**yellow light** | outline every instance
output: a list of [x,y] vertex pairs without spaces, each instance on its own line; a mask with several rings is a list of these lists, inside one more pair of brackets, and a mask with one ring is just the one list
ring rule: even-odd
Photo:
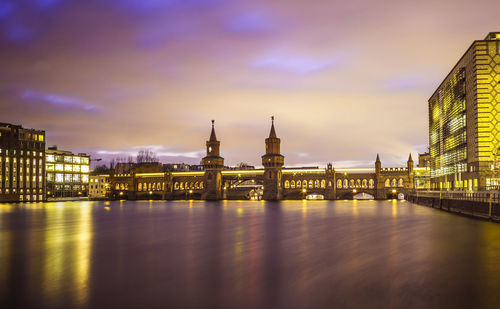
[[153,192],[151,191],[149,191],[150,196]]
[[224,185],[223,190],[227,190],[227,189]]
[[358,191],[355,189],[353,189],[353,193],[356,193]]
[[[203,176],[204,174],[204,172],[172,172],[171,175],[174,176]],[[162,175],[165,173],[160,173]],[[160,174],[159,173],[155,173],[158,174]]]
[[396,189],[394,189],[393,188],[392,193],[396,193]]
[[303,190],[302,188],[302,192],[305,193],[308,191],[304,188]]
[[123,192],[120,192],[119,195],[123,195]]
[[190,195],[192,192],[193,194],[193,190],[189,190]]
[[[136,176],[139,177],[163,177],[165,173],[161,172],[162,173],[137,173]],[[122,176],[121,174],[120,176]]]

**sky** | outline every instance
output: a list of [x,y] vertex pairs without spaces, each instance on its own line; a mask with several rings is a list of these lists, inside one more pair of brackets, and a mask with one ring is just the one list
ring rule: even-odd
[[221,142],[221,154],[229,166],[244,162],[258,166],[265,149],[264,139],[269,135],[270,119],[274,114],[277,134],[281,139],[281,150],[287,166],[322,166],[331,161],[335,167],[373,166],[376,154],[380,154],[383,166],[402,166],[411,152],[416,160],[417,153],[426,151],[428,142],[427,100],[473,41],[484,38],[488,32],[500,30],[500,1],[424,0],[417,1],[395,0],[379,1],[217,0],[0,0],[0,121],[46,130],[47,145],[57,145],[61,149],[87,153],[106,162],[112,158],[134,155],[142,148],[156,151],[162,161],[198,164],[205,151],[205,143],[210,133],[211,120],[215,119],[217,137]]

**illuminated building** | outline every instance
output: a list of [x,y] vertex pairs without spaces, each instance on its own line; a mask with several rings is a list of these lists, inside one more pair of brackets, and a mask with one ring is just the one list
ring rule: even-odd
[[80,153],[76,155],[69,151],[64,151],[58,150],[56,146],[50,148],[46,151],[47,193],[47,197],[68,197],[87,196],[89,180],[90,160],[90,156],[84,153]]
[[263,194],[263,199],[268,200],[278,200],[282,199],[282,168],[284,164],[284,156],[280,154],[280,140],[276,134],[274,124],[274,115],[272,118],[272,125],[270,131],[269,137],[265,139],[266,151],[265,155],[262,156],[262,163],[264,167],[264,172],[263,183],[264,187]]
[[220,141],[217,140],[215,133],[214,124],[214,120],[212,120],[212,127],[211,134],[209,139],[206,143],[206,156],[202,160],[202,164],[205,170],[204,177],[205,189],[203,193],[203,198],[209,200],[217,200],[222,199],[222,170],[224,166],[224,159],[220,155]]
[[45,201],[45,131],[30,129],[26,129],[19,125],[15,125],[6,123],[0,123],[0,202],[37,201]]
[[109,196],[110,189],[109,176],[110,175],[101,174],[103,175],[90,175],[89,178],[89,186],[88,195],[89,199],[103,199]]
[[474,41],[469,48],[440,85],[428,101],[429,115],[429,133],[431,164],[431,185],[433,189],[454,190],[485,190],[496,186],[499,178],[500,142],[500,32],[490,34],[483,40]]
[[[257,168],[242,164],[237,167],[224,167],[224,159],[220,154],[220,141],[217,140],[213,122],[209,139],[206,143],[206,155],[202,160],[203,170],[185,170],[188,168],[166,168],[159,163],[136,164],[129,171],[122,173],[111,170],[109,175],[110,193],[109,197],[113,199],[169,199],[200,199],[209,200],[232,199],[259,199],[270,200],[323,198],[328,200],[339,199],[366,198],[384,199],[400,197],[415,189],[429,189],[429,167],[415,167],[410,153],[405,167],[383,168],[380,158],[377,154],[374,168],[334,168],[332,163],[327,164],[326,168],[310,167],[288,168],[284,166],[284,157],[279,150],[281,140],[277,137],[273,121],[269,135],[265,140],[266,151],[262,158],[263,168]],[[426,160],[419,157],[419,162]]]

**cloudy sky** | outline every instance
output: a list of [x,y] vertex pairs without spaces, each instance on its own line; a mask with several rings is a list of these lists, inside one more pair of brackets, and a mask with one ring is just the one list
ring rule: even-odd
[[428,142],[427,99],[474,39],[483,39],[489,31],[500,30],[499,14],[500,2],[492,0],[349,1],[319,0],[58,0],[0,0],[0,120],[46,130],[48,145],[56,144],[62,149],[87,152],[105,161],[114,156],[126,156],[146,147],[156,151],[163,162],[198,163],[203,154],[204,144],[210,133],[210,120],[215,118],[217,136],[221,142],[221,152],[228,165],[243,162],[259,165],[272,114],[276,117],[276,127],[287,165],[321,165],[331,161],[336,166],[371,166],[378,151],[385,166],[402,164],[410,153],[426,151]]

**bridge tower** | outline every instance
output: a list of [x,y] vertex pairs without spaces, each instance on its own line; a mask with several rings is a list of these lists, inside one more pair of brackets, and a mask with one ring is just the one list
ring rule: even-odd
[[204,190],[202,194],[202,199],[209,200],[220,200],[222,197],[222,171],[224,164],[224,159],[220,155],[220,141],[217,140],[215,133],[214,124],[214,120],[212,120],[212,129],[211,134],[209,139],[206,143],[206,156],[202,160],[202,164],[205,170],[204,177]]
[[409,157],[407,162],[408,176],[408,183],[407,188],[409,189],[413,189],[414,187],[414,163],[412,159],[411,153],[410,152]]
[[327,167],[325,172],[326,178],[326,182],[325,199],[330,200],[336,199],[336,187],[335,170],[332,164],[328,162]]
[[272,124],[269,136],[265,141],[266,147],[266,154],[262,156],[262,161],[264,168],[264,177],[263,184],[264,182],[263,199],[266,200],[282,200],[282,167],[284,164],[284,156],[280,154],[280,139],[277,138],[274,126],[274,116],[272,116]]
[[375,199],[384,199],[388,196],[386,196],[385,188],[385,184],[381,176],[381,161],[378,153],[376,158],[375,165]]

